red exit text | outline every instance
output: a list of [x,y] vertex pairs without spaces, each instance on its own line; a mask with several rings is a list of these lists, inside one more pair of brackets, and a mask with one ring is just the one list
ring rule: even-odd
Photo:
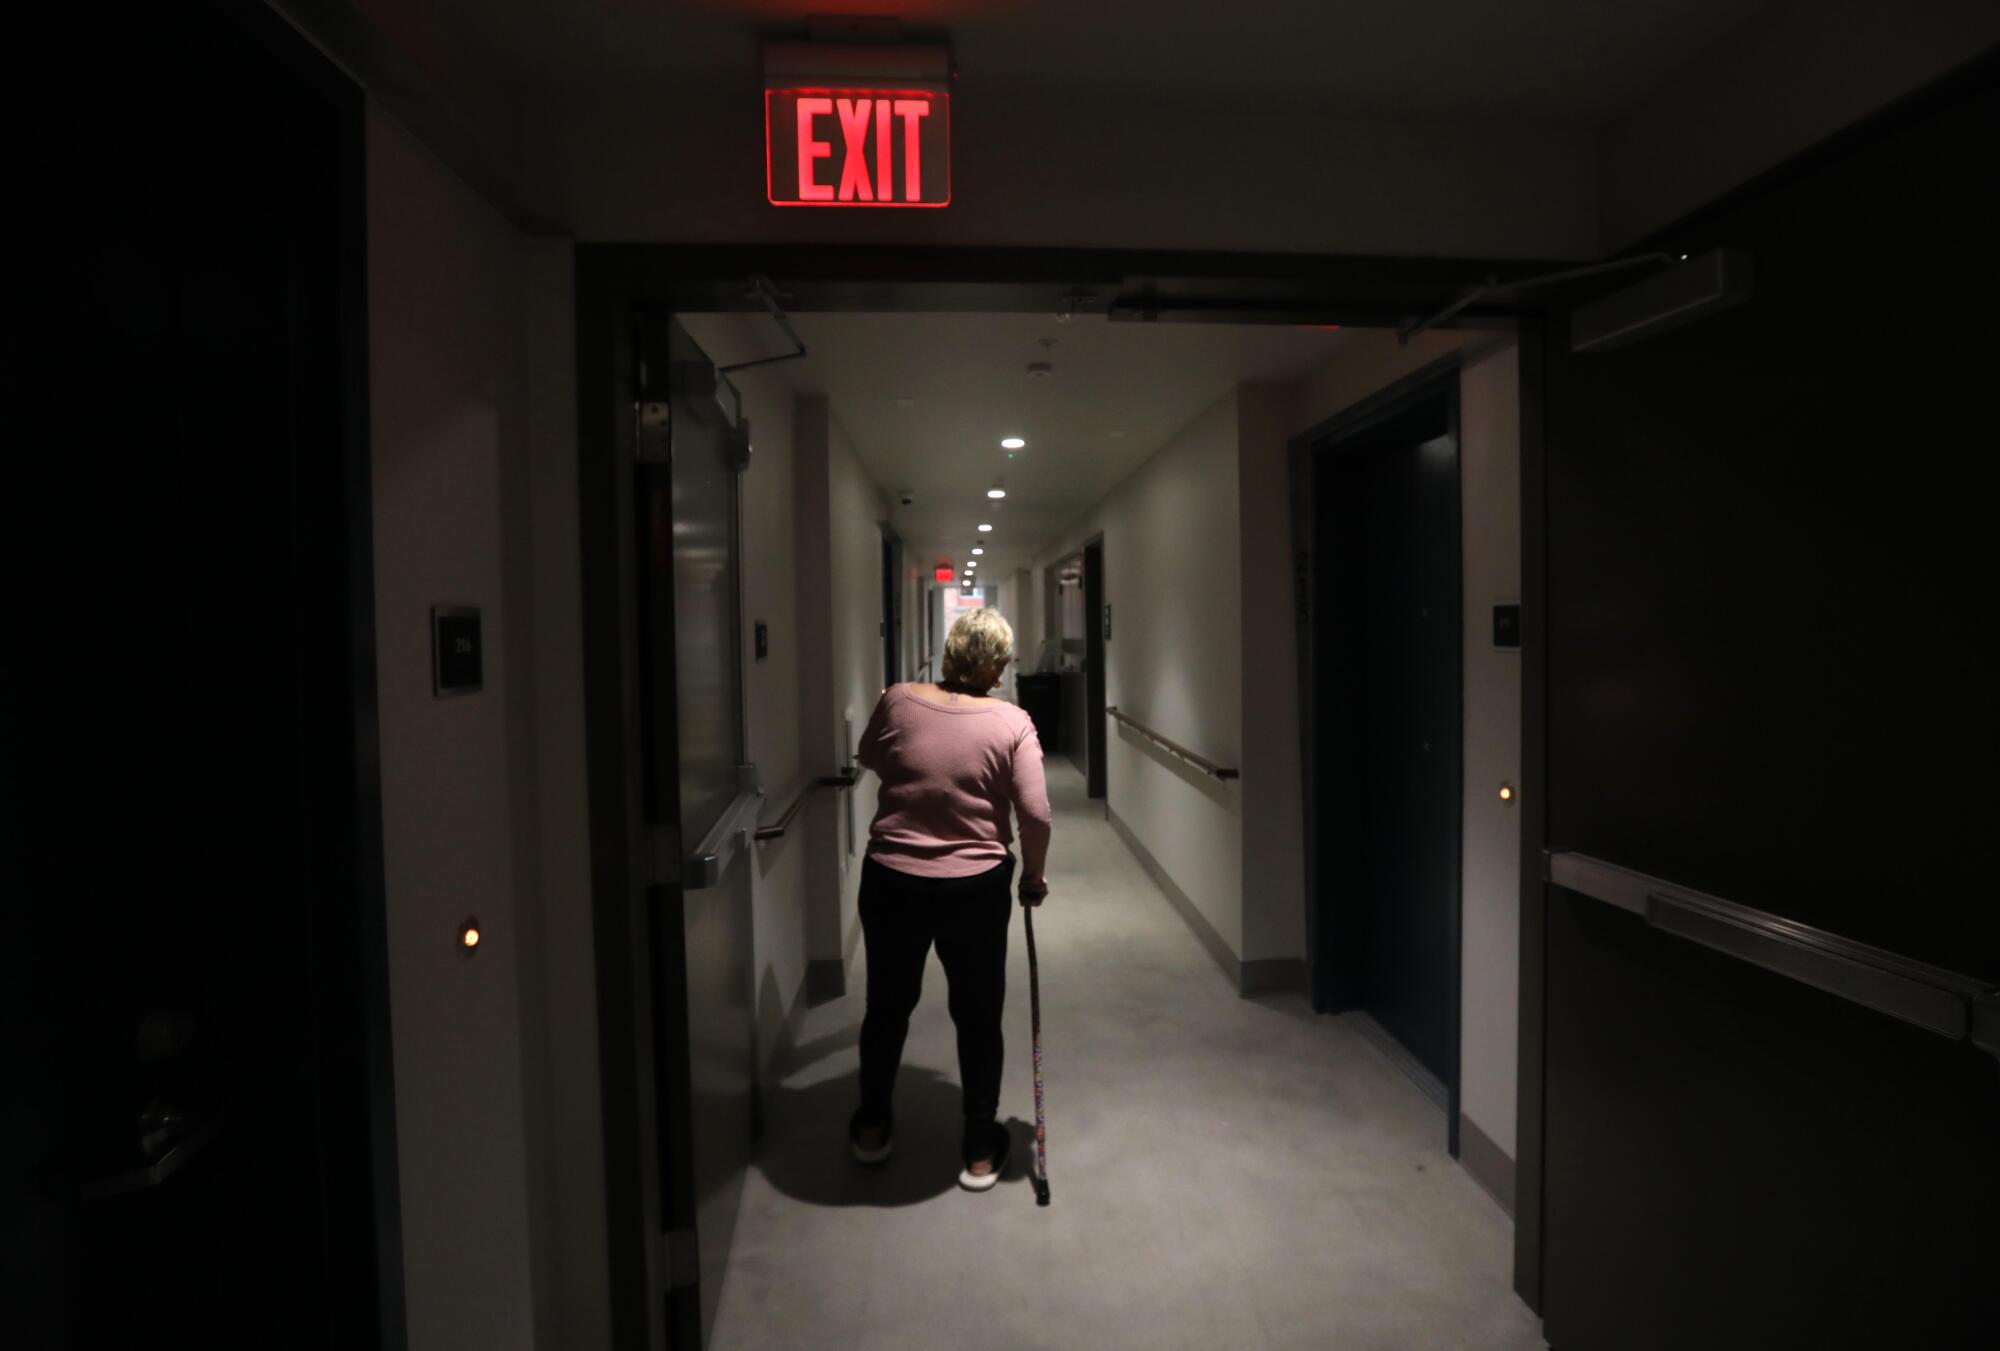
[[951,201],[948,92],[875,89],[767,89],[767,190],[770,203],[780,206],[872,207],[943,207]]

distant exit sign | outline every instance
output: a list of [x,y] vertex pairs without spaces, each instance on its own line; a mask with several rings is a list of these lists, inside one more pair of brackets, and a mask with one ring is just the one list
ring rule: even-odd
[[955,580],[956,574],[954,569],[947,564],[937,566],[934,570],[934,580],[939,583],[950,583]]
[[949,91],[882,87],[766,87],[767,196],[772,205],[788,207],[942,208],[951,202],[950,101]]

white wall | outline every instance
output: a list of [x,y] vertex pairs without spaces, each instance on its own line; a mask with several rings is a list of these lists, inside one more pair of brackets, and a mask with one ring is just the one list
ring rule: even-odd
[[[828,418],[829,494],[832,600],[832,679],[821,687],[821,698],[832,698],[834,726],[839,738],[832,763],[820,773],[851,763],[868,720],[884,688],[881,585],[881,524],[889,515],[886,497],[866,471],[847,434],[836,418]],[[851,793],[851,831],[845,803],[839,803],[838,854],[841,882],[840,929],[844,959],[859,940],[858,899],[860,864],[877,801],[878,780],[865,774]]]
[[1521,589],[1519,349],[1510,344],[1469,360],[1460,373],[1460,450],[1464,613],[1461,988],[1461,1111],[1512,1159],[1515,1149],[1519,960],[1519,811],[1498,798],[1499,785],[1520,783],[1522,686],[1520,654],[1494,648],[1490,608],[1499,601],[1519,601]]
[[1303,959],[1305,952],[1302,783],[1289,473],[1289,437],[1299,428],[1296,386],[1246,385],[1239,387],[1237,436],[1241,555],[1242,710],[1243,928],[1239,957],[1244,960]]
[[[794,581],[801,643],[797,671],[803,773],[826,774],[849,764],[883,685],[880,523],[888,518],[887,504],[822,395],[800,395],[794,412]],[[859,937],[857,907],[859,866],[876,803],[876,780],[865,774],[853,790],[819,797],[799,819],[806,857],[803,880],[807,953],[810,962],[846,961]]]
[[[1236,437],[1239,400],[1234,390],[1211,406],[1060,535],[1036,560],[1041,572],[1097,534],[1104,536],[1104,598],[1113,608],[1113,637],[1106,645],[1106,701],[1219,764],[1239,765],[1242,751],[1242,626]],[[1234,952],[1243,952],[1242,800],[1235,785],[1200,776],[1114,725],[1107,731],[1107,792],[1111,807]],[[1052,849],[1063,847],[1059,830]]]
[[[828,765],[807,760],[801,738],[798,658],[799,599],[794,581],[793,394],[773,372],[746,371],[734,377],[744,396],[744,412],[752,424],[752,463],[742,480],[743,502],[745,716],[748,753],[758,767],[774,813],[783,809],[811,778],[831,771]],[[766,1074],[778,1069],[772,1062],[784,1024],[793,1015],[802,991],[806,962],[804,877],[809,856],[796,832],[758,847],[752,882],[759,1056]],[[754,653],[754,624],[761,619],[768,627],[768,655],[760,663]]]
[[[527,458],[523,251],[513,232],[396,124],[371,105],[366,123],[370,380],[378,661],[391,1010],[409,1344],[416,1351],[475,1346],[497,1350],[535,1345],[540,1310],[530,1239],[532,1165],[524,1116],[523,964],[533,961],[535,885],[534,823],[523,818],[522,775],[533,776],[534,747],[517,702],[530,698],[533,674],[521,664],[530,600],[504,546],[523,532],[528,504],[518,498]],[[428,610],[434,602],[479,605],[483,616],[484,690],[450,699],[433,698]],[[475,959],[461,957],[456,935],[467,914],[478,916],[485,936]]]
[[[795,597],[797,707],[802,770],[809,766],[813,773],[831,773],[844,763],[838,696],[834,695],[834,613],[832,519],[832,423],[830,406],[824,395],[797,396],[793,414],[793,525],[791,557]],[[846,806],[837,795],[817,795],[797,819],[795,830],[805,860],[802,901],[808,962],[842,961],[841,871],[834,863],[840,853]]]

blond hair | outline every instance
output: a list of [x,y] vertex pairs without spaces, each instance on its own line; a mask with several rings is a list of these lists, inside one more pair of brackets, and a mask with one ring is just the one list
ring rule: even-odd
[[969,611],[956,620],[949,632],[945,644],[941,673],[942,683],[963,685],[983,691],[996,685],[1013,652],[1013,632],[1007,620],[995,610],[983,607]]

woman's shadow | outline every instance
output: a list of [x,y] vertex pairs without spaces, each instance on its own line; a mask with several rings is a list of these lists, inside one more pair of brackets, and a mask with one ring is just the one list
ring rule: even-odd
[[[765,1095],[764,1132],[753,1163],[781,1193],[807,1203],[826,1206],[903,1206],[930,1200],[955,1189],[961,1167],[962,1102],[960,1086],[939,1071],[905,1062],[898,1073],[894,1099],[894,1152],[883,1164],[862,1165],[848,1152],[847,1125],[859,1095],[854,1073],[837,1074],[799,1087],[774,1085]],[[784,1079],[794,1079],[818,1061],[855,1044],[860,1029],[852,1026],[797,1047],[784,1068]],[[1026,1180],[1032,1168],[1033,1133],[1030,1124],[1012,1116],[1002,1123],[1010,1138],[1011,1154],[999,1185],[1005,1187]]]

